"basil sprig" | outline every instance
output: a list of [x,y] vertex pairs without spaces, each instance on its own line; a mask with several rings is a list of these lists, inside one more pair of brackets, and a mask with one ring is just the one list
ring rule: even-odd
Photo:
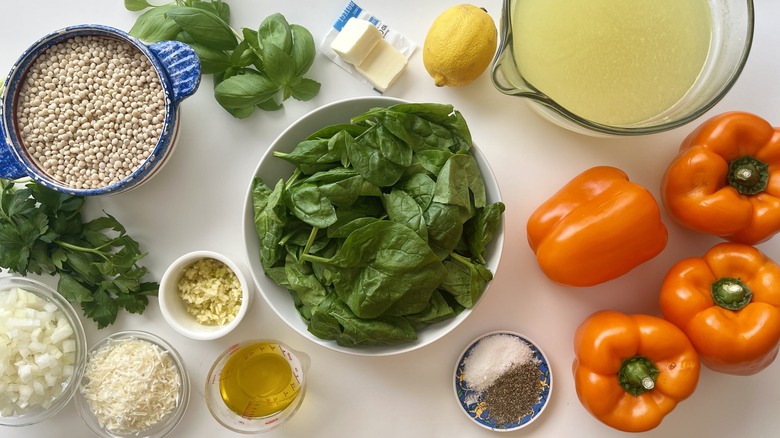
[[239,33],[230,26],[230,6],[223,1],[176,0],[172,3],[156,6],[144,0],[124,0],[125,8],[131,11],[144,11],[130,30],[130,34],[146,42],[156,42],[166,40],[177,40],[190,45],[199,57],[203,74],[213,75],[215,98],[222,107],[236,118],[245,118],[253,114],[256,108],[267,111],[281,110],[283,102],[291,97],[297,100],[306,101],[316,96],[320,89],[320,83],[304,77],[314,61],[315,45],[311,33],[302,26],[288,23],[282,14],[276,13],[265,18],[257,29],[242,28]]

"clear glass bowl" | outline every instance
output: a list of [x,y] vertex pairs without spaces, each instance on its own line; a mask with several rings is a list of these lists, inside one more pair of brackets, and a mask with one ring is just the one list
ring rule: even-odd
[[[61,393],[53,398],[52,404],[48,408],[44,408],[39,405],[29,407],[19,411],[17,415],[9,416],[0,416],[0,425],[9,426],[28,426],[42,421],[54,415],[70,402],[77,390],[86,365],[87,343],[84,329],[78,314],[68,301],[58,292],[42,282],[24,277],[14,276],[1,276],[0,281],[0,291],[4,291],[18,287],[56,305],[57,309],[63,313],[74,332],[74,339],[76,345],[74,367],[72,375],[61,383],[62,387]],[[0,302],[0,312],[3,308],[4,304]],[[0,336],[7,336],[3,332]]]
[[93,346],[89,352],[88,362],[94,353],[111,344],[126,339],[136,339],[146,341],[157,345],[163,351],[169,354],[175,365],[181,381],[177,398],[177,403],[173,410],[166,415],[150,428],[133,433],[123,434],[113,433],[101,425],[81,391],[76,392],[76,406],[80,415],[89,428],[99,437],[110,438],[124,438],[128,437],[139,438],[161,438],[173,431],[185,414],[189,402],[190,390],[190,379],[183,360],[179,353],[167,342],[154,334],[143,331],[129,330],[115,333],[104,338]]
[[492,67],[492,82],[501,93],[525,98],[533,110],[549,121],[575,132],[595,136],[619,136],[657,133],[679,127],[700,117],[722,99],[735,83],[745,66],[752,44],[754,24],[753,0],[709,0],[712,22],[712,34],[709,52],[701,73],[686,95],[670,108],[655,116],[642,121],[626,125],[606,125],[589,120],[574,113],[540,91],[524,77],[517,66],[519,61],[514,57],[513,42],[516,23],[512,23],[512,13],[519,0],[504,0],[501,19],[500,46]]

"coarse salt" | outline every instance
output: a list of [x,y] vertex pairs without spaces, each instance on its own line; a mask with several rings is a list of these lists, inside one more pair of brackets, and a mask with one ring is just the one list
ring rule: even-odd
[[529,346],[516,336],[508,334],[495,334],[484,338],[475,345],[465,359],[463,375],[467,387],[478,393],[483,392],[502,375],[515,367],[522,365],[533,359],[533,352]]

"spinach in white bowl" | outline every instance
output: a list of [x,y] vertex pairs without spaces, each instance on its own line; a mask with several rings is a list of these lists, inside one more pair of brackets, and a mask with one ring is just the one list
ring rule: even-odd
[[[462,115],[450,105],[410,103],[382,97],[341,101],[311,113],[285,131],[264,156],[249,187],[245,227],[248,254],[259,289],[274,310],[296,330],[326,347],[357,354],[392,354],[416,348],[438,339],[461,322],[480,300],[498,265],[503,237],[503,205],[493,176],[482,155],[474,148],[468,127]],[[279,290],[287,292],[281,303]]]

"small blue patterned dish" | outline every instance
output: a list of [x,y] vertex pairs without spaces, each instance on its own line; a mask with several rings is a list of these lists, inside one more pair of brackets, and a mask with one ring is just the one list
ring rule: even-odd
[[[494,331],[482,335],[471,342],[464,350],[459,358],[454,371],[454,392],[460,406],[465,414],[473,421],[480,426],[487,429],[500,432],[507,432],[517,430],[527,426],[537,419],[545,409],[549,401],[553,384],[553,376],[548,360],[540,348],[533,342],[524,336],[510,331]],[[528,346],[533,354],[533,359],[540,373],[539,386],[539,401],[524,415],[511,423],[501,424],[491,417],[490,409],[482,398],[481,394],[473,389],[468,387],[464,372],[466,360],[478,344],[483,340],[494,335],[507,335],[515,337]]]

